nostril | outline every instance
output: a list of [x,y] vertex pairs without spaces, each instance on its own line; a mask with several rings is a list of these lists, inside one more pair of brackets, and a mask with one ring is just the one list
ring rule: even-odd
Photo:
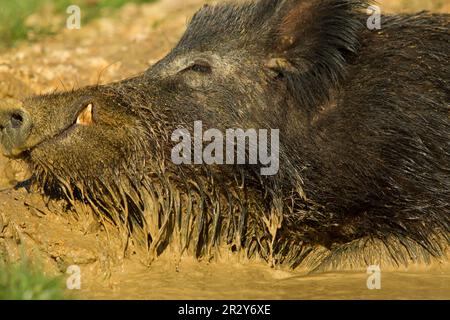
[[0,109],[0,130],[3,134],[12,135],[27,135],[31,127],[31,123],[30,118],[27,112],[20,108],[15,108],[13,109]]
[[0,108],[0,146],[3,154],[8,156],[19,155],[22,151],[26,149],[26,142],[30,135],[32,126],[31,118],[27,111],[21,108]]
[[12,128],[16,129],[20,128],[23,124],[24,120],[22,115],[18,113],[13,113],[11,116],[11,120]]

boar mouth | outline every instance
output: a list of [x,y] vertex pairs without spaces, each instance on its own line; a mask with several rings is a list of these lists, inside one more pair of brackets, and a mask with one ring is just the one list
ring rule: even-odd
[[20,159],[27,158],[30,153],[34,150],[44,145],[49,144],[56,141],[64,138],[67,137],[74,128],[76,124],[71,124],[71,125],[62,130],[54,135],[47,138],[45,138],[31,145],[21,148],[17,148],[12,150],[10,154],[4,155],[9,158],[16,159]]
[[21,158],[25,154],[30,154],[34,150],[44,145],[50,144],[55,142],[59,140],[65,139],[76,127],[81,126],[90,126],[93,122],[93,105],[94,104],[90,103],[82,109],[78,114],[75,120],[72,121],[71,124],[65,127],[61,130],[55,134],[48,137],[45,137],[41,140],[25,147],[14,150],[12,156],[15,158]]

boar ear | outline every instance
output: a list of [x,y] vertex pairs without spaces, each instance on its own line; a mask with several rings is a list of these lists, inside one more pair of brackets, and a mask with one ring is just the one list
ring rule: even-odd
[[346,65],[350,57],[358,52],[359,46],[359,39],[361,32],[364,27],[363,20],[360,10],[365,6],[364,1],[352,0],[285,0],[280,2],[276,14],[271,38],[268,51],[269,55],[266,62],[266,67],[282,74],[284,78],[289,80],[291,89],[300,94],[303,105],[317,104],[318,99],[327,98],[332,88],[337,86],[345,75]]

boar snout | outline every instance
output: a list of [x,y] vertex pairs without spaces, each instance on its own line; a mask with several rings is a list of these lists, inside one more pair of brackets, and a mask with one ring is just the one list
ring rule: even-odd
[[31,118],[25,110],[19,107],[15,108],[0,108],[0,145],[2,153],[6,156],[11,157],[17,156],[23,151],[22,148],[30,134],[32,123]]

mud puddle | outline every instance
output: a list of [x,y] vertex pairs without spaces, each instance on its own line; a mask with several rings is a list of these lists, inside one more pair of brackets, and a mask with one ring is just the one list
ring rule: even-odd
[[369,290],[367,286],[368,275],[364,272],[340,273],[334,273],[306,276],[293,272],[272,270],[265,265],[253,263],[246,265],[231,263],[204,264],[196,262],[186,263],[178,272],[173,268],[169,268],[162,262],[158,262],[149,269],[129,271],[125,274],[116,275],[108,286],[99,285],[100,283],[89,285],[79,293],[80,297],[92,299],[258,299],[372,299],[450,299],[450,270],[448,266],[440,270],[407,272],[381,272],[381,289]]

